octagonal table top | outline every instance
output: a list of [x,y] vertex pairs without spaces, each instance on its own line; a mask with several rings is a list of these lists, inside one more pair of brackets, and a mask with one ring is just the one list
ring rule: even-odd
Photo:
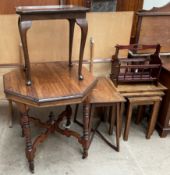
[[70,104],[81,103],[88,95],[94,87],[96,85],[97,81],[87,69],[83,67],[82,72],[84,76],[84,80],[79,80],[77,72],[79,67],[75,64],[72,68],[68,67],[68,63],[64,62],[56,62],[54,63],[37,63],[31,64],[32,85],[28,87],[25,83],[25,75],[22,68],[18,68],[4,75],[4,91],[7,98],[12,100],[18,102],[24,103],[29,105],[42,107],[45,106],[63,105]]

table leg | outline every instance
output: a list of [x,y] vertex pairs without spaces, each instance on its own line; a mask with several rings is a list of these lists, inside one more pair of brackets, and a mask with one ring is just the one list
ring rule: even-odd
[[81,43],[80,47],[79,60],[79,67],[78,71],[79,79],[82,80],[83,80],[82,70],[82,66],[84,51],[86,41],[88,28],[88,24],[85,18],[81,19],[76,19],[76,23],[78,24],[81,29]]
[[12,128],[13,126],[13,107],[12,100],[8,100],[9,104],[9,127]]
[[124,103],[120,103],[120,113],[119,126],[120,124],[119,129],[119,137],[121,137],[122,129],[123,119],[124,107]]
[[120,130],[120,120],[121,116],[120,103],[117,103],[116,106],[116,145],[118,153],[119,151],[120,147],[119,144],[120,146],[119,142],[120,132],[119,134]]
[[160,106],[161,101],[156,101],[155,103],[154,101],[153,110],[152,108],[152,113],[148,126],[146,136],[147,139],[151,139],[150,138],[155,128],[157,118]]
[[31,134],[30,123],[29,119],[27,106],[23,104],[19,104],[19,106],[18,104],[21,115],[21,122],[23,129],[25,138],[26,146],[25,152],[26,154],[27,159],[29,163],[29,167],[31,172],[34,173],[34,156],[35,150],[33,150],[33,148],[31,138]]
[[89,113],[89,126],[88,124],[89,131],[89,135],[91,135],[92,127],[92,122],[94,121],[92,121],[94,117],[94,115],[95,109],[96,109],[94,104],[90,104]]
[[74,33],[75,19],[68,19],[69,23],[69,67],[73,66],[72,65],[72,53],[73,39]]
[[128,107],[126,119],[125,125],[124,136],[123,138],[125,142],[126,140],[127,142],[128,138],[129,130],[131,121],[132,113],[132,105],[129,101],[128,103]]
[[139,109],[137,117],[135,122],[137,125],[141,123],[144,115],[145,115],[146,108],[147,107],[143,105],[138,107],[140,108]]
[[88,156],[89,140],[89,104],[86,99],[85,102],[83,104],[83,142],[82,146],[83,144],[83,150],[84,148],[83,153],[83,158],[86,158]]
[[78,112],[79,104],[76,104],[74,117],[74,122],[78,121],[77,120],[77,114]]
[[30,21],[21,21],[21,18],[19,18],[18,23],[19,30],[22,44],[23,48],[25,63],[25,69],[26,79],[26,83],[27,85],[31,85],[31,79],[30,68],[30,64],[28,51],[27,40],[27,32],[31,26],[32,24],[32,22]]
[[66,128],[69,128],[71,124],[71,121],[72,109],[70,105],[67,105],[66,108],[67,113],[66,114],[66,121],[67,119],[66,124]]
[[109,135],[112,135],[113,134],[113,130],[115,123],[116,119],[115,112],[115,105],[114,105],[110,107],[110,113],[109,111],[110,115],[109,114],[110,118],[110,122],[109,131]]

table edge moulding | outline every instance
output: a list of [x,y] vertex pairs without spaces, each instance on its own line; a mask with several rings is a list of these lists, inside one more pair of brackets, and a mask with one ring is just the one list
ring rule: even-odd
[[[32,79],[33,81],[31,86],[25,86],[25,75],[22,68],[16,69],[4,75],[3,79],[4,81],[4,91],[8,100],[16,103],[21,115],[20,122],[22,130],[22,134],[25,138],[26,149],[25,151],[27,159],[29,163],[30,172],[34,172],[34,159],[37,146],[45,140],[52,133],[56,131],[63,135],[68,137],[72,136],[75,137],[82,146],[83,150],[83,158],[86,158],[88,155],[88,149],[90,144],[90,140],[89,136],[91,131],[88,127],[89,123],[89,106],[90,104],[89,97],[93,88],[94,88],[98,80],[92,76],[92,75],[86,68],[82,67],[82,71],[84,75],[84,81],[79,80],[77,75],[78,65],[73,65],[72,69],[68,66],[66,62],[57,62],[55,63],[43,63],[31,64],[32,68]],[[29,108],[32,107],[51,107],[62,106],[66,106],[65,110],[58,115],[58,118],[55,118],[54,113],[50,112],[49,116],[49,120],[47,122],[43,122],[39,119],[29,116]],[[71,121],[72,109],[70,105],[83,103],[83,135],[71,129]],[[46,130],[40,134],[32,141],[31,137],[31,133],[30,122],[32,122],[36,125]],[[65,125],[61,127],[61,123],[64,119]]]

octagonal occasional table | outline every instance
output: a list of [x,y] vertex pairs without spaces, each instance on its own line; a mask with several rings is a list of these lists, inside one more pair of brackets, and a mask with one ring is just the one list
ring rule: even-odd
[[[97,83],[95,78],[84,68],[81,69],[84,75],[84,80],[80,81],[77,74],[78,66],[74,65],[72,68],[68,67],[66,62],[59,62],[55,63],[42,63],[32,64],[32,79],[33,81],[32,86],[25,86],[25,75],[22,69],[17,69],[10,72],[4,75],[4,91],[6,95],[7,99],[11,100],[16,103],[21,114],[21,125],[26,145],[26,156],[28,160],[31,172],[34,172],[34,159],[36,147],[46,139],[50,133],[54,133],[56,131],[68,137],[72,136],[78,139],[78,142],[82,145],[83,149],[83,158],[86,158],[88,154],[89,142],[89,132],[88,128],[89,122],[89,96],[92,90]],[[28,112],[30,106],[37,107],[66,106],[66,109],[55,119],[51,112],[49,116],[49,120],[45,123],[41,122],[40,120],[33,117],[29,116]],[[73,104],[78,104],[83,102],[83,136],[69,128],[71,121],[71,117],[72,111],[70,105]],[[30,126],[30,122],[34,122],[37,125],[46,129],[42,134],[40,134],[32,143]],[[66,122],[65,127],[61,127],[61,121],[66,118]]]

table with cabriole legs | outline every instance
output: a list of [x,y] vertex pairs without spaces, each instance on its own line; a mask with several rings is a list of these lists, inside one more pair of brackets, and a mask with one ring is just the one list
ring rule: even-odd
[[32,23],[32,21],[39,20],[45,20],[64,19],[68,19],[70,28],[69,31],[69,67],[72,67],[72,47],[73,43],[74,27],[76,22],[81,29],[81,39],[79,57],[79,58],[78,79],[83,80],[82,67],[83,57],[86,40],[88,28],[88,24],[86,20],[86,13],[88,10],[88,8],[70,5],[59,5],[57,6],[25,6],[17,7],[15,12],[19,15],[19,19],[18,23],[21,40],[22,43],[25,62],[25,66],[26,82],[27,85],[31,85],[32,81],[31,74],[30,62],[27,43],[27,32],[30,28]]

